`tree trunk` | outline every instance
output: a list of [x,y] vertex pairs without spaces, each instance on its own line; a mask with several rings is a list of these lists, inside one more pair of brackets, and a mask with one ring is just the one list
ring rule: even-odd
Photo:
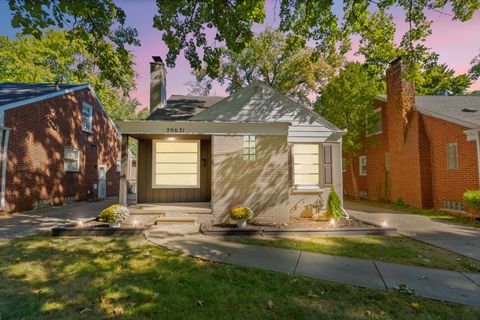
[[358,184],[354,169],[353,158],[354,158],[352,153],[350,152],[349,154],[351,179],[352,179],[352,183],[354,195],[354,198],[357,200],[361,199],[360,198],[358,188]]

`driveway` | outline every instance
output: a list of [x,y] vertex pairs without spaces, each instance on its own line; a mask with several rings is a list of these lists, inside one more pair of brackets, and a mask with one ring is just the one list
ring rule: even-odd
[[104,200],[96,202],[78,202],[63,206],[47,208],[2,216],[0,218],[0,242],[12,239],[26,236],[49,230],[53,227],[62,224],[69,223],[83,219],[94,218],[103,209],[108,206],[117,202],[117,197],[111,197]]
[[345,201],[344,207],[352,217],[360,218],[368,222],[379,224],[386,222],[389,227],[396,228],[400,234],[458,253],[480,261],[480,229],[456,224],[437,221],[424,216],[403,213],[392,210],[381,208]]

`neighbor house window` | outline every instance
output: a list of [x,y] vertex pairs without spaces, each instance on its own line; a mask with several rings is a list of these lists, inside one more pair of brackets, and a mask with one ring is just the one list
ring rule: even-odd
[[447,162],[447,166],[448,170],[454,170],[458,169],[458,161],[457,148],[457,144],[455,143],[448,143],[446,146]]
[[294,173],[294,185],[302,187],[318,187],[320,184],[320,146],[317,144],[293,144],[293,151]]
[[359,156],[359,175],[362,176],[366,176],[367,174],[367,160],[366,156]]
[[117,172],[121,172],[121,157],[119,157],[118,159],[117,157],[116,164],[116,170]]
[[255,160],[256,158],[256,137],[251,135],[249,135],[243,137],[243,160]]
[[443,208],[445,209],[459,211],[465,211],[465,206],[463,202],[459,201],[452,201],[444,200],[443,203]]
[[67,172],[78,172],[80,168],[80,151],[81,150],[70,147],[64,147],[64,171]]
[[372,129],[367,135],[369,136],[378,134],[382,133],[382,109],[380,108],[374,110],[375,114],[374,116],[375,121],[375,125]]
[[200,182],[200,177],[199,173],[200,169],[200,141],[153,141],[153,153],[152,184],[153,188],[199,188]]
[[82,110],[82,128],[83,130],[91,132],[92,130],[92,117],[93,107],[90,105],[86,103],[83,103]]

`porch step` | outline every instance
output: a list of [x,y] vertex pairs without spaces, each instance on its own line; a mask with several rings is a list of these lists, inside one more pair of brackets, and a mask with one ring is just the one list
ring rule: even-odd
[[160,217],[156,219],[155,224],[164,223],[196,223],[197,219],[195,217],[175,216],[163,216],[165,217]]
[[208,215],[212,214],[212,210],[209,203],[151,203],[147,204],[141,204],[133,205],[129,207],[131,214],[144,215],[161,215],[163,216],[173,214],[200,215]]

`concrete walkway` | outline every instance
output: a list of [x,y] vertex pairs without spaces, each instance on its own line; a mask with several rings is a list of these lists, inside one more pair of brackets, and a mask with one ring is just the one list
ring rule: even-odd
[[352,202],[345,201],[344,206],[348,213],[353,217],[377,224],[381,224],[385,221],[389,227],[396,228],[400,234],[452,251],[480,261],[480,229],[461,225],[434,220],[424,216],[403,213],[387,209],[369,206]]
[[413,289],[421,296],[433,299],[458,303],[480,307],[480,273],[465,273],[389,263],[345,257],[327,255],[323,254],[261,246],[250,245],[226,241],[221,238],[203,236],[198,233],[198,228],[187,224],[166,224],[150,228],[145,233],[146,238],[152,242],[172,250],[178,251],[191,256],[213,261],[293,274],[358,286],[390,291],[396,286],[404,284]]
[[44,231],[48,231],[53,227],[63,224],[85,219],[94,218],[100,211],[108,206],[117,202],[117,197],[111,197],[104,200],[96,202],[78,202],[63,206],[53,207],[2,216],[0,216],[0,242],[35,234]]

